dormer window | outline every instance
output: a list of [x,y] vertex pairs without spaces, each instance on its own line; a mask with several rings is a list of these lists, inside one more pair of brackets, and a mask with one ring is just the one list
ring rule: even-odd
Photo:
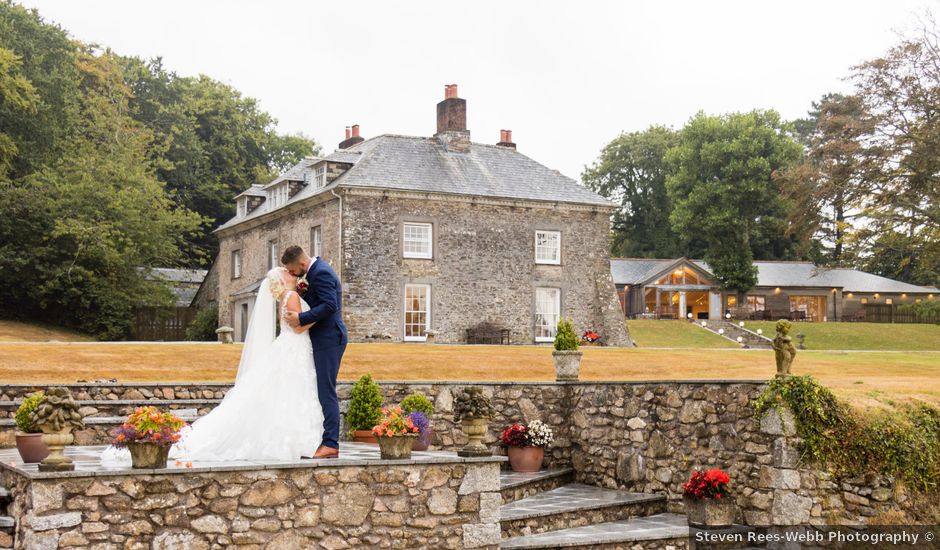
[[321,188],[326,186],[326,163],[323,163],[315,168],[314,179],[316,188]]
[[237,200],[237,217],[241,218],[246,216],[248,212],[247,208],[248,206],[248,197],[242,197]]

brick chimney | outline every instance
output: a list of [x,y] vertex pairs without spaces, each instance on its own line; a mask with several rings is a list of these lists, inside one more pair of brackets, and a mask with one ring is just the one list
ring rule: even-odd
[[470,134],[466,124],[466,100],[459,98],[457,84],[445,85],[445,99],[437,104],[437,131],[436,136],[448,152],[463,153],[470,153]]
[[359,135],[359,125],[357,124],[350,127],[346,127],[345,132],[345,139],[337,145],[339,149],[346,149],[365,140]]
[[514,150],[516,149],[516,144],[512,140],[512,130],[500,130],[500,141],[495,145],[502,147],[510,148]]

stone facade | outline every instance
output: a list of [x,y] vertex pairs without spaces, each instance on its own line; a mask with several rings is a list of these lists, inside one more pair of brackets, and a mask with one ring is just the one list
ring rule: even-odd
[[[354,194],[346,197],[344,226],[346,318],[352,339],[363,342],[373,335],[390,334],[394,340],[402,340],[404,284],[430,284],[431,308],[431,327],[438,342],[453,343],[465,341],[467,329],[485,320],[510,328],[512,343],[532,343],[535,339],[535,288],[542,287],[561,288],[561,314],[572,319],[577,330],[595,329],[616,345],[626,344],[609,269],[607,250],[609,220],[605,211],[534,207],[510,207],[492,204]],[[434,236],[433,259],[404,259],[402,253],[402,227],[405,222],[431,222]],[[536,229],[562,231],[561,265],[536,265],[534,255]]]
[[11,511],[19,519],[15,542],[16,549],[35,550],[80,547],[172,550],[230,548],[295,550],[301,548],[497,548],[499,540],[498,462],[458,464],[367,465],[256,470],[233,467],[234,471],[178,470],[157,474],[71,475],[28,478],[5,467],[0,470],[0,483],[12,489],[14,500]]
[[[609,224],[607,209],[573,208],[562,205],[513,205],[448,198],[341,189],[336,192],[343,195],[342,220],[339,214],[339,199],[332,196],[320,203],[286,208],[265,222],[238,224],[220,234],[218,291],[220,324],[235,327],[237,340],[241,334],[241,309],[252,305],[254,293],[234,294],[240,289],[260,279],[269,268],[268,247],[273,240],[280,251],[295,243],[310,251],[311,228],[321,226],[321,256],[331,263],[344,283],[344,316],[352,341],[404,340],[404,284],[411,283],[431,285],[430,331],[436,331],[435,341],[443,343],[466,342],[466,330],[486,319],[511,330],[511,343],[533,343],[535,339],[535,287],[560,288],[562,315],[573,319],[577,331],[596,330],[612,345],[631,345],[622,320],[610,271],[608,250]],[[403,257],[403,223],[410,221],[433,224],[433,259],[407,259]],[[558,230],[562,233],[561,265],[536,264],[534,256],[535,229]],[[232,251],[241,250],[242,277],[232,279]]]

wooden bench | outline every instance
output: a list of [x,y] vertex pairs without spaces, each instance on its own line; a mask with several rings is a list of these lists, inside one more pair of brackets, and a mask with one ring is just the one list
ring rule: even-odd
[[467,344],[489,344],[510,345],[510,329],[504,328],[489,322],[483,322],[471,328],[466,329]]

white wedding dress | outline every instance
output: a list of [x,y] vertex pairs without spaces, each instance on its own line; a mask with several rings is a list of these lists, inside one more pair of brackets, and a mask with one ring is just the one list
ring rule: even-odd
[[[183,430],[181,439],[170,451],[171,459],[190,461],[298,460],[303,456],[311,456],[321,443],[323,431],[323,413],[317,397],[315,373],[310,339],[307,333],[296,333],[285,323],[275,339],[276,313],[277,305],[270,292],[270,280],[267,276],[259,289],[246,337],[235,384],[216,408]],[[102,465],[129,466],[131,458],[128,450],[109,447],[102,453]],[[310,308],[301,300],[302,312]],[[292,290],[283,296],[285,305]]]

